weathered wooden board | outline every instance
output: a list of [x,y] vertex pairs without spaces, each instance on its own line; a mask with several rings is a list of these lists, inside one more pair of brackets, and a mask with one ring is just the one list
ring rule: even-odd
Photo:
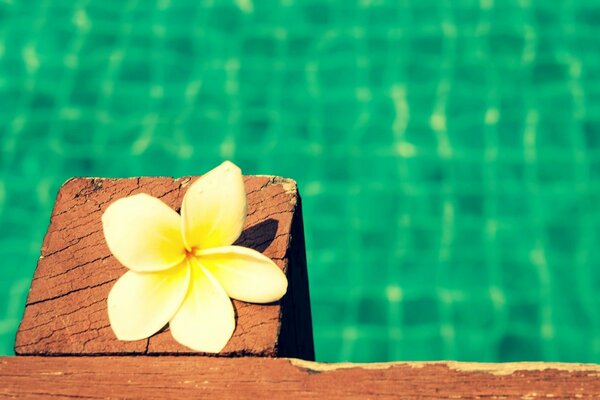
[[330,399],[385,399],[442,398],[465,399],[493,398],[510,399],[584,399],[600,397],[600,365],[536,363],[488,364],[466,363],[398,363],[354,365],[350,364],[322,364],[290,359],[245,357],[237,358],[173,356],[152,357],[144,356],[123,356],[116,357],[0,357],[0,397],[39,398],[142,398],[147,399],[190,398],[237,399],[243,398]]
[[[173,208],[179,210],[185,190],[195,178],[186,177],[181,179],[160,178],[103,179],[99,178],[77,178],[69,180],[60,189],[29,294],[23,318],[16,339],[15,350],[18,355],[146,354],[189,353],[188,349],[174,341],[169,332],[164,331],[146,340],[131,342],[118,341],[110,328],[106,308],[106,298],[113,284],[126,270],[111,254],[105,243],[101,225],[101,215],[110,203],[125,196],[144,192],[159,198]],[[294,181],[282,177],[245,177],[249,211],[245,229],[237,243],[260,251],[272,259],[286,272],[289,282],[288,292],[280,302],[266,305],[250,304],[234,301],[237,318],[237,326],[233,337],[220,355],[291,356],[314,360],[313,343],[300,198]]]

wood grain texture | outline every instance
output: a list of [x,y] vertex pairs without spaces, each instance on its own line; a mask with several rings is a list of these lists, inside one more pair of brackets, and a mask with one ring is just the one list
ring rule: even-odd
[[168,356],[154,357],[144,356],[124,357],[0,357],[0,397],[39,398],[142,398],[147,399],[190,398],[237,399],[243,398],[330,399],[437,399],[442,398],[465,399],[497,398],[506,399],[587,399],[600,397],[600,365],[534,363],[492,364],[460,363],[394,363],[362,365],[352,364],[320,364],[291,359],[243,357],[239,358]]
[[[19,355],[154,354],[191,353],[188,349],[174,341],[167,329],[146,340],[131,342],[118,341],[110,328],[106,308],[107,295],[113,284],[126,270],[111,254],[105,242],[101,225],[101,216],[107,206],[117,199],[138,193],[147,193],[159,198],[178,212],[186,189],[196,178],[188,177],[177,179],[144,177],[125,179],[78,178],[67,181],[59,191],[49,227],[29,293],[23,319],[16,337],[15,352]],[[300,198],[294,181],[276,177],[245,177],[248,200],[248,215],[244,231],[236,243],[262,252],[273,260],[287,273],[290,289],[280,302],[264,305],[259,305],[233,301],[237,322],[236,331],[221,355],[289,356],[314,359],[308,293]],[[308,311],[297,313],[297,305],[308,307]]]

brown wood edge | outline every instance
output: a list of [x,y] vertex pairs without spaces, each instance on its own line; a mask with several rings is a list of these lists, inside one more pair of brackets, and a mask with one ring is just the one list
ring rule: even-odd
[[36,398],[107,398],[181,398],[185,396],[224,398],[245,398],[269,395],[274,397],[346,399],[351,398],[505,398],[509,399],[564,398],[600,398],[600,365],[592,364],[551,363],[535,362],[494,364],[457,362],[404,362],[361,364],[344,363],[328,364],[285,358],[243,357],[237,358],[181,356],[51,357],[23,357],[0,357],[0,396]]

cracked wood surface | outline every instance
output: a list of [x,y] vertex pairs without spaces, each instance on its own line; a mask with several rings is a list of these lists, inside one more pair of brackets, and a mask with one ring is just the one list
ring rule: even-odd
[[[158,197],[178,212],[186,189],[196,178],[186,177],[177,179],[143,177],[125,179],[75,178],[66,182],[59,192],[28,297],[24,314],[16,339],[15,350],[18,355],[148,354],[185,353],[191,352],[173,340],[167,328],[149,339],[131,342],[118,341],[110,328],[106,308],[106,298],[113,284],[126,270],[111,254],[104,240],[101,223],[101,215],[110,203],[120,198],[142,192]],[[279,303],[259,305],[233,301],[237,323],[234,335],[221,354],[232,355],[290,356],[314,359],[310,313],[300,198],[294,181],[276,177],[245,177],[248,200],[248,215],[244,230],[236,243],[262,252],[273,260],[285,271],[289,281],[289,291]],[[309,310],[297,313],[298,308]]]
[[153,357],[145,356],[123,356],[116,357],[0,357],[0,397],[53,398],[137,398],[152,399],[175,398],[204,398],[227,399],[253,398],[324,399],[437,399],[442,398],[465,399],[497,398],[502,399],[583,399],[600,398],[600,366],[588,364],[520,363],[492,364],[441,362],[362,364],[322,364],[293,359],[245,357],[237,358],[170,356]]

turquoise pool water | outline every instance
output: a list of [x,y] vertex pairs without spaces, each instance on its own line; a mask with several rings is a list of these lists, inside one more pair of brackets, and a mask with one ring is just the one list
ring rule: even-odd
[[201,173],[230,158],[250,174],[276,174],[296,178],[303,193],[317,359],[365,361],[450,359],[487,361],[544,360],[600,362],[600,180],[600,1],[376,1],[244,0],[74,1],[60,0],[29,2],[2,0],[0,4],[0,327],[0,354],[12,354],[12,345],[55,196],[62,182],[70,176],[192,175]]

